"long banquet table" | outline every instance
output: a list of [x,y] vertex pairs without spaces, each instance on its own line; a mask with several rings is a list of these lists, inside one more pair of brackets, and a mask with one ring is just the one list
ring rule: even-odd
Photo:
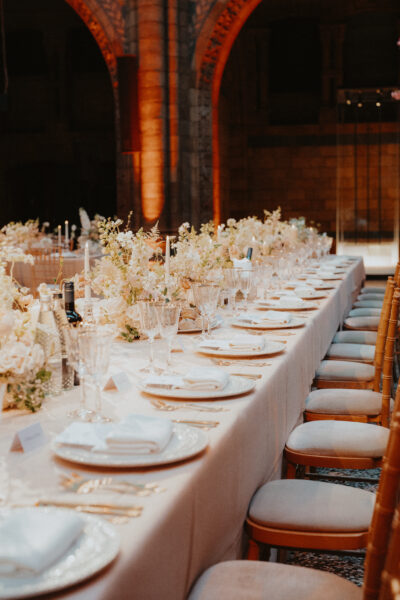
[[[50,596],[75,600],[183,600],[196,578],[209,566],[224,559],[239,557],[242,549],[243,526],[249,502],[254,492],[262,483],[280,476],[283,447],[290,432],[301,419],[305,399],[318,364],[324,355],[339,324],[347,312],[364,277],[363,260],[356,260],[348,270],[342,280],[334,282],[335,287],[324,300],[319,301],[319,309],[308,313],[305,327],[289,330],[285,353],[263,359],[271,366],[257,367],[258,360],[254,358],[254,366],[227,367],[231,372],[262,373],[254,391],[245,396],[214,402],[230,410],[217,413],[198,413],[185,408],[169,414],[157,411],[133,384],[130,391],[122,394],[115,391],[104,393],[104,411],[117,418],[133,412],[175,418],[211,419],[220,421],[219,427],[208,431],[209,445],[202,454],[190,460],[161,468],[117,471],[113,474],[138,482],[158,481],[166,492],[135,500],[144,507],[142,515],[118,526],[121,537],[121,551],[114,563],[96,577],[71,589]],[[4,413],[0,425],[0,453],[5,458],[11,477],[10,499],[29,502],[38,497],[59,491],[59,474],[73,471],[98,476],[106,470],[80,467],[55,458],[50,449],[50,439],[67,425],[67,413],[77,405],[79,395],[76,390],[47,401],[39,413],[31,415],[11,411]],[[134,385],[136,371],[146,362],[147,348],[144,341],[131,344],[116,343],[113,347],[111,372],[124,369]],[[32,453],[10,452],[9,448],[16,431],[39,420],[49,438],[49,443]],[[194,337],[188,334],[178,336],[184,352],[173,354],[173,361],[180,369],[195,364],[210,365],[210,359],[194,352]],[[266,333],[267,339],[280,339],[271,331]]]

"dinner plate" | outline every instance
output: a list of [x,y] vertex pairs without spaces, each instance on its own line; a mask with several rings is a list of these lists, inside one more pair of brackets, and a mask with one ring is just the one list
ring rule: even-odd
[[[40,573],[26,576],[21,575],[15,576],[0,576],[0,598],[10,600],[33,597],[63,589],[76,584],[92,576],[112,562],[119,552],[120,544],[119,536],[114,526],[102,518],[82,513],[81,517],[84,522],[84,528],[79,537],[69,550],[52,565]],[[65,511],[69,509],[50,507],[36,507],[31,510],[46,512]],[[1,510],[0,517],[12,511],[19,510],[18,508],[10,508]]]
[[318,274],[318,279],[322,280],[323,281],[340,280],[344,279],[343,278],[341,274],[337,274],[331,273],[333,274],[328,274],[324,275]]
[[304,302],[301,306],[293,302],[289,299],[284,300],[282,298],[279,305],[270,303],[267,301],[261,301],[257,302],[257,309],[260,310],[288,311],[293,311],[312,310],[318,308],[318,307],[311,303]]
[[264,321],[260,323],[246,323],[239,321],[233,321],[231,326],[238,327],[248,329],[260,329],[264,330],[277,329],[296,328],[301,327],[306,323],[305,319],[298,317],[292,317],[289,322],[286,323],[277,321]]
[[93,452],[82,447],[60,445],[53,442],[53,452],[60,458],[76,463],[94,466],[99,466],[115,468],[128,467],[148,467],[178,462],[194,456],[198,454],[204,450],[208,444],[208,436],[202,431],[183,424],[174,424],[172,437],[165,449],[161,453],[139,454],[111,454],[104,452]]
[[284,343],[280,342],[269,341],[265,341],[263,349],[245,350],[239,348],[235,349],[228,349],[202,348],[201,349],[198,345],[195,350],[200,353],[215,356],[227,357],[232,356],[239,357],[260,356],[264,356],[273,355],[282,352],[286,347]]
[[238,396],[249,392],[255,387],[256,383],[255,381],[243,377],[231,375],[226,386],[221,390],[199,390],[177,389],[161,389],[142,387],[142,391],[153,396],[165,398],[200,400],[212,400]]

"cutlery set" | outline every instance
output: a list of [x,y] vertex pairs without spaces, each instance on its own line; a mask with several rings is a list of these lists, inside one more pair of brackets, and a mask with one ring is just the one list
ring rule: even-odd
[[207,406],[198,404],[183,402],[178,403],[180,404],[173,404],[165,401],[158,398],[150,398],[150,402],[157,410],[166,411],[168,412],[178,410],[182,408],[186,408],[203,412],[220,412],[230,410],[224,407],[218,406]]
[[100,490],[134,494],[142,497],[147,496],[165,491],[165,489],[160,487],[156,482],[143,484],[115,479],[113,477],[91,478],[85,478],[77,473],[73,472],[68,475],[61,473],[61,484],[66,490],[81,494],[86,494]]

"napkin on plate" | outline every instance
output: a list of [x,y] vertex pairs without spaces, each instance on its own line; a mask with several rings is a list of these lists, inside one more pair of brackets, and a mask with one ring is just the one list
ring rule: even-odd
[[283,312],[265,311],[262,316],[255,314],[251,314],[249,313],[241,315],[237,318],[237,322],[242,324],[246,324],[261,325],[271,321],[281,323],[289,323],[293,317],[288,313]]
[[80,516],[72,512],[64,510],[46,510],[38,508],[22,508],[13,510],[0,519],[0,576],[30,575],[41,572],[50,566],[66,553],[69,548],[78,538],[84,528],[84,521]]
[[198,347],[204,350],[210,349],[217,350],[224,350],[228,351],[231,350],[254,351],[263,350],[265,342],[263,337],[257,337],[253,335],[237,335],[231,338],[213,338],[202,341]]
[[145,387],[149,387],[157,389],[171,389],[198,390],[222,390],[227,384],[229,380],[229,374],[222,370],[215,367],[193,367],[184,375],[153,375],[146,378],[144,382]]
[[306,286],[299,286],[294,289],[294,293],[301,298],[311,298],[316,295],[318,295],[312,287]]
[[94,452],[140,454],[160,452],[167,446],[172,434],[172,425],[169,420],[141,415],[131,414],[118,423],[111,423],[99,424],[80,422],[71,423],[64,431],[55,438],[56,443],[70,446],[81,447]]

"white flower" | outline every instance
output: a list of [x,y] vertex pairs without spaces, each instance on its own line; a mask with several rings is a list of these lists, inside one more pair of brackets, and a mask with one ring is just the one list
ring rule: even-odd
[[13,328],[15,322],[15,318],[14,311],[9,311],[0,317],[0,343],[7,339],[11,332]]

